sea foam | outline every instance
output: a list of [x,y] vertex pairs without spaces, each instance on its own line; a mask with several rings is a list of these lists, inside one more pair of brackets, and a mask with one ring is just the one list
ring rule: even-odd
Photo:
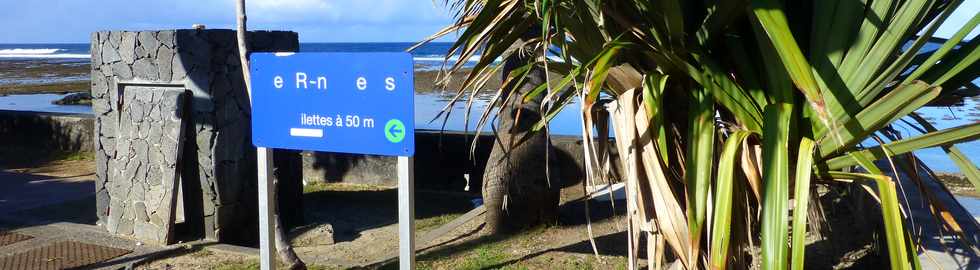
[[[444,55],[426,55],[424,56],[417,56],[412,58],[416,61],[437,61],[441,62],[446,60]],[[467,62],[479,62],[481,55],[475,55],[467,59]],[[458,56],[451,56],[448,62],[455,62],[459,61],[460,57]]]
[[76,58],[89,58],[92,56],[88,54],[66,53],[58,53],[59,51],[63,51],[63,49],[49,48],[30,49],[20,48],[15,48],[13,49],[0,49],[0,58]]

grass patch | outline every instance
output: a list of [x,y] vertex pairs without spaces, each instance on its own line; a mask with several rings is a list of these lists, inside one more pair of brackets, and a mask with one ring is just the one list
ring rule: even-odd
[[415,228],[417,232],[424,232],[438,227],[444,225],[461,216],[462,216],[462,213],[451,213],[427,218],[420,219],[416,219]]
[[205,258],[214,254],[212,251],[208,250],[205,249],[198,252],[192,253],[190,255],[191,257],[196,258]]
[[457,269],[474,270],[486,269],[492,267],[498,267],[506,262],[508,258],[502,249],[502,247],[496,244],[485,244],[475,249],[469,255],[462,257],[462,263]]
[[378,186],[361,184],[343,183],[313,183],[311,184],[304,185],[303,190],[304,194],[326,191],[344,192],[345,191],[376,191],[390,189],[388,188]]
[[256,260],[247,260],[249,261],[237,262],[230,262],[224,263],[214,269],[218,270],[256,270],[260,269],[259,262]]
[[94,160],[95,156],[93,151],[82,151],[80,152],[57,152],[53,154],[56,160],[79,161],[85,161]]

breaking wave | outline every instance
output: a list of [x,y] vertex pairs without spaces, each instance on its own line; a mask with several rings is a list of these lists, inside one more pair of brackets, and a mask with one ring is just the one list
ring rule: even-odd
[[58,53],[65,51],[64,49],[50,48],[33,48],[29,49],[23,48],[14,48],[12,49],[0,49],[0,58],[48,58],[71,59],[91,58],[91,54],[65,53]]

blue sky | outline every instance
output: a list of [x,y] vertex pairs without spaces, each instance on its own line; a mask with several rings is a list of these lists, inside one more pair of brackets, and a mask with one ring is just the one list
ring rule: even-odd
[[[205,24],[210,28],[234,28],[234,0],[0,0],[0,43],[46,43],[87,42],[92,31],[124,29],[129,30],[188,28],[195,23]],[[397,41],[410,42],[417,41],[451,23],[452,19],[439,0],[248,0],[249,29],[291,30],[299,32],[302,42],[360,42]],[[936,36],[947,37],[980,10],[980,0],[968,0],[958,9],[938,32]],[[980,29],[975,29],[970,36],[976,36]]]
[[[100,30],[131,30],[189,28],[196,23],[205,24],[209,28],[235,28],[235,0],[0,0],[0,43],[47,43],[88,42],[89,33]],[[412,42],[420,40],[439,30],[453,21],[447,9],[442,6],[441,0],[247,0],[249,29],[280,30],[298,31],[302,42],[358,42],[397,41]]]

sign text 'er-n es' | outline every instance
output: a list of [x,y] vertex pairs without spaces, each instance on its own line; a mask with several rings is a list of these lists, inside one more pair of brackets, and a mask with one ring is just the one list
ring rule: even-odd
[[400,156],[412,156],[414,152],[414,89],[412,56],[407,53],[300,53],[290,54],[256,53],[251,55],[252,109],[253,144],[260,147],[331,152]]

